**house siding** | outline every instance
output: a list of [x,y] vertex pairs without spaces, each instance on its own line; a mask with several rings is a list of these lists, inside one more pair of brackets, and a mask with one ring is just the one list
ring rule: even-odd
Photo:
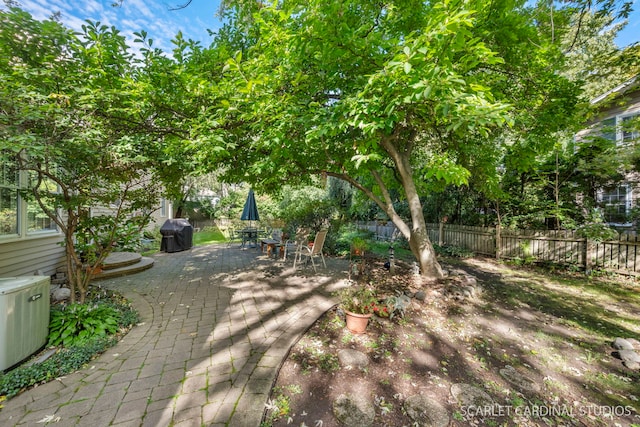
[[640,90],[636,90],[626,94],[613,105],[612,108],[602,111],[598,118],[598,121],[603,120],[610,117],[626,115],[632,114],[640,112]]
[[53,275],[58,267],[63,266],[65,261],[64,248],[60,243],[63,241],[63,235],[58,233],[45,236],[34,236],[10,242],[0,242],[0,277],[9,277],[31,275],[36,274],[38,271],[45,275]]
[[[598,108],[599,112],[588,124],[588,127],[579,132],[575,135],[575,139],[578,144],[587,142],[590,135],[596,135],[602,133],[602,122],[609,119],[615,119],[614,123],[617,127],[615,133],[609,132],[609,136],[615,137],[615,142],[621,146],[627,144],[619,127],[622,120],[626,117],[640,114],[640,90],[638,76],[628,82],[609,92],[593,100],[592,104]],[[628,173],[624,182],[618,185],[628,188],[627,197],[625,202],[627,215],[630,213],[631,208],[637,206],[640,199],[640,189],[638,185],[640,177],[637,173]],[[614,221],[609,223],[619,227],[629,227],[634,224],[628,223],[619,223]],[[632,144],[638,144],[637,140],[631,140]]]
[[576,140],[580,141],[597,130],[598,127],[603,120],[619,116],[625,116],[640,113],[640,89],[626,94],[611,105],[602,108],[601,112],[592,120],[588,123],[588,127],[580,131],[576,134]]
[[153,211],[151,215],[150,222],[146,229],[150,230],[159,229],[163,225],[166,220],[173,218],[173,205],[167,200],[165,199],[160,201],[160,207]]
[[[45,236],[37,235],[29,236],[18,240],[8,239],[4,241],[0,238],[0,277],[7,277],[35,275],[37,271],[49,276],[54,275],[58,268],[65,266],[65,257],[64,248],[61,244],[64,240],[64,236],[60,233],[50,233]],[[171,206],[167,201],[167,208],[164,215],[161,215],[161,209],[155,210],[148,228],[153,229],[162,225],[171,216]],[[93,208],[92,215],[110,214],[114,211],[109,208]]]

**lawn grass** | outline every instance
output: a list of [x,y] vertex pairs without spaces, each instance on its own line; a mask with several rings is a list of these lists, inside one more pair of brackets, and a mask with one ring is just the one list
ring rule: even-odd
[[218,227],[207,227],[200,231],[193,234],[193,245],[196,246],[211,244],[216,243],[224,243],[226,240],[223,234]]

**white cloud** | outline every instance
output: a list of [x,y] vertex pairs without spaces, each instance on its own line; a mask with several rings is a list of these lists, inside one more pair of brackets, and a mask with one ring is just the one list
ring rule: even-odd
[[185,2],[177,0],[124,0],[121,7],[111,7],[112,0],[19,0],[22,8],[32,14],[35,19],[41,20],[48,19],[56,12],[60,12],[60,19],[63,24],[74,31],[80,31],[86,20],[96,21],[108,26],[115,26],[127,39],[128,45],[133,46],[134,32],[145,30],[150,38],[154,39],[154,46],[170,53],[173,48],[171,41],[180,30],[185,38],[200,41],[203,46],[208,46],[211,42],[211,38],[207,33],[207,29],[215,30],[221,26],[214,14],[218,10],[219,0],[203,0],[199,2],[193,2],[188,8],[173,11],[169,9]]
[[91,14],[101,12],[103,11],[103,5],[98,2],[99,1],[91,0],[86,0],[78,6],[82,7],[83,6],[85,11]]
[[133,13],[135,17],[136,11],[140,13],[144,16],[151,19],[155,18],[158,13],[157,8],[162,6],[157,5],[157,3],[153,1],[151,2],[155,10],[153,12],[149,9],[147,5],[148,1],[142,0],[126,0],[123,4],[123,6],[127,12],[127,14]]

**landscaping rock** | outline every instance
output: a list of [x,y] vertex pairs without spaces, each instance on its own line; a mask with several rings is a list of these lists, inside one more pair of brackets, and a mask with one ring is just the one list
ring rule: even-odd
[[404,409],[413,422],[412,426],[425,427],[445,427],[449,425],[450,420],[447,410],[437,402],[423,395],[416,395],[408,397],[404,403]]
[[422,302],[426,300],[426,293],[423,291],[417,291],[414,296],[415,299]]
[[468,275],[464,275],[463,283],[471,287],[475,287],[477,284],[477,280],[474,276]]
[[369,360],[367,356],[363,353],[359,351],[350,349],[343,349],[338,352],[338,357],[340,364],[344,367],[350,366],[356,368],[363,369],[369,364]]
[[499,371],[502,377],[504,378],[515,387],[524,392],[540,392],[540,385],[531,379],[525,376],[515,369],[514,367],[508,365]]
[[635,351],[640,349],[640,343],[636,340],[632,338],[624,338],[618,337],[612,342],[612,346],[618,351],[613,352],[612,355],[620,359],[625,367],[632,370],[640,370],[640,355]]
[[463,302],[469,300],[474,300],[480,297],[482,289],[476,277],[460,270],[452,270],[450,276],[446,279],[444,288],[443,289],[443,295],[448,298],[450,298],[459,302]]
[[71,290],[68,288],[58,288],[53,292],[52,297],[55,302],[59,302],[70,299],[71,294]]
[[489,394],[481,389],[465,383],[458,383],[451,386],[451,394],[456,399],[460,406],[464,406],[471,409],[493,407],[495,403]]
[[627,341],[632,345],[634,349],[640,351],[640,341],[637,340],[633,338],[626,338],[626,342]]
[[635,351],[631,350],[620,350],[617,352],[620,359],[625,363],[640,363],[640,355],[638,355]]
[[619,337],[614,340],[613,344],[612,344],[615,349],[620,350],[634,350],[634,347],[631,342],[626,339],[624,339]]
[[353,427],[369,427],[373,425],[375,414],[375,408],[372,402],[368,401],[365,397],[361,396],[348,395],[342,394],[333,402],[333,413],[340,423],[346,426]]

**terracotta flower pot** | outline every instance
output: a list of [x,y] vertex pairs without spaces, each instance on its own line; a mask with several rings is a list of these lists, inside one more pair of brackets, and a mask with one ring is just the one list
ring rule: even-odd
[[346,317],[346,325],[348,330],[356,334],[361,334],[365,332],[369,319],[372,315],[371,313],[367,314],[359,314],[345,311]]

